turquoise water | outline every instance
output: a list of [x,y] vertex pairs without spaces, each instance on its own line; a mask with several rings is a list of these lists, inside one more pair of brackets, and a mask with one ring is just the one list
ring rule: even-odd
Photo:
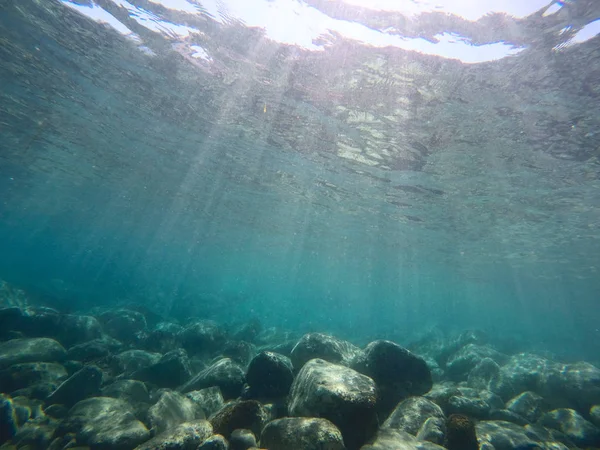
[[[371,9],[352,2],[259,2],[247,18],[238,2],[213,4],[208,2],[23,1],[2,2],[0,20],[0,278],[24,289],[39,301],[69,311],[134,302],[182,320],[193,315],[229,322],[258,317],[265,325],[300,331],[326,331],[358,342],[384,336],[407,343],[435,327],[448,330],[477,329],[516,342],[519,348],[556,352],[564,359],[597,358],[599,337],[600,173],[600,41],[596,35],[600,8],[596,2],[530,2],[528,11],[498,10],[480,16],[474,11],[452,11],[452,1],[442,10],[409,12]],[[280,7],[285,3],[294,9],[291,20]]]

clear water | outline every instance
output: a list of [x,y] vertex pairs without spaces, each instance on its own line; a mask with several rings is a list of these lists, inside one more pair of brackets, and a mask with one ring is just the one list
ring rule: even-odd
[[384,336],[406,342],[434,327],[449,329],[475,328],[518,341],[522,346],[553,351],[565,359],[597,358],[600,335],[600,39],[600,4],[594,1],[454,2],[267,1],[121,0],[11,0],[0,2],[0,277],[59,308],[75,310],[134,301],[180,319],[196,314],[226,322],[258,317],[267,325],[302,331],[324,330],[355,341]]

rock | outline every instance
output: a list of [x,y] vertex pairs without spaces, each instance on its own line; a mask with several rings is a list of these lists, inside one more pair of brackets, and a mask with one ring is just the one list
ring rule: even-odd
[[595,405],[590,408],[590,410],[589,414],[591,422],[598,427],[600,427],[600,405]]
[[161,359],[162,355],[141,350],[127,350],[115,356],[113,362],[113,367],[115,371],[120,372],[126,377],[130,377],[135,372],[143,368],[148,367],[156,363]]
[[239,340],[250,342],[254,342],[262,331],[262,325],[258,319],[254,318],[240,328],[234,335],[234,339]]
[[169,430],[162,433],[135,448],[135,450],[197,450],[201,444],[212,435],[212,427],[208,421],[204,420],[197,420],[197,421],[182,423]]
[[244,429],[235,429],[231,434],[229,439],[229,443],[231,450],[246,450],[253,447],[257,447],[257,443],[255,435],[250,430]]
[[471,398],[463,396],[454,396],[449,399],[448,408],[448,414],[458,414],[470,416],[477,418],[483,419],[487,418],[491,409],[490,404],[479,398]]
[[247,400],[228,403],[219,411],[210,418],[215,433],[223,435],[225,438],[229,438],[230,434],[236,429],[250,429],[255,435],[259,434],[266,422],[268,417],[267,413],[263,406],[257,401],[253,400]]
[[224,400],[219,388],[215,386],[207,388],[188,392],[184,395],[188,398],[204,411],[206,417],[209,417],[224,407]]
[[109,356],[115,350],[120,349],[122,345],[120,342],[113,339],[95,339],[84,343],[73,346],[68,350],[68,359],[87,362],[103,358]]
[[85,366],[80,370],[63,382],[47,399],[47,404],[63,404],[67,406],[71,406],[83,399],[95,396],[99,394],[103,378],[103,371],[96,366],[92,365],[90,366]]
[[204,441],[196,450],[228,450],[229,448],[228,442],[226,440],[222,435],[217,434],[213,435]]
[[150,398],[147,387],[143,382],[136,380],[124,379],[120,379],[104,387],[101,392],[103,397],[110,397],[124,400],[131,404],[142,402],[146,403],[150,402]]
[[390,341],[380,340],[369,343],[364,351],[356,357],[352,364],[352,368],[374,380],[377,386],[378,394],[378,403],[380,411],[387,413],[397,405],[399,401],[410,396],[417,396],[425,394],[431,389],[433,384],[430,371],[425,361],[402,347]]
[[181,394],[171,391],[166,391],[161,394],[159,399],[148,411],[148,423],[152,426],[152,431],[156,434],[161,433],[172,428],[182,423],[193,421],[197,419],[204,419],[204,412],[199,408],[190,400]]
[[224,398],[227,399],[237,398],[241,393],[245,380],[245,375],[243,370],[229,358],[225,358],[216,362],[195,376],[181,387],[180,391],[184,393],[217,385],[220,389]]
[[182,345],[190,355],[201,354],[210,355],[222,348],[226,341],[226,334],[220,326],[212,321],[199,321],[188,326],[181,332],[180,336]]
[[124,342],[136,342],[138,339],[138,334],[146,329],[147,325],[145,317],[142,313],[126,309],[119,310],[105,312],[100,316],[104,323],[104,328],[107,334],[114,338]]
[[500,365],[504,364],[509,357],[489,347],[475,344],[468,344],[451,356],[448,360],[445,373],[451,379],[457,381],[466,380],[471,371],[486,358],[490,359]]
[[47,406],[44,410],[44,415],[49,416],[56,418],[57,419],[64,419],[68,414],[69,409],[65,406],[61,404],[55,404]]
[[526,435],[535,441],[543,443],[545,448],[557,448],[557,446],[565,449],[567,448],[575,448],[576,446],[566,435],[557,430],[546,428],[538,424],[529,424],[524,427]]
[[500,367],[492,358],[483,358],[469,373],[467,381],[467,385],[472,388],[489,390],[497,380],[500,374]]
[[[428,429],[423,431],[423,433],[429,433],[437,439],[431,442],[438,444],[442,444],[444,440],[446,418],[442,410],[438,405],[423,397],[411,397],[399,403],[392,413],[383,424],[381,428],[391,428],[406,432],[414,436],[418,435],[425,423],[429,420]],[[439,432],[432,430],[437,429]]]
[[449,416],[446,422],[446,437],[444,445],[448,450],[478,450],[479,448],[476,429],[474,422],[470,420],[467,416],[456,414],[454,414]]
[[250,361],[246,375],[246,381],[249,386],[248,395],[249,398],[257,398],[264,397],[268,398],[283,397],[288,394],[294,378],[291,360],[286,356],[271,352],[262,352]]
[[529,421],[520,415],[514,412],[507,409],[494,409],[489,412],[487,419],[494,421],[504,421],[511,422],[518,425],[523,426],[528,425]]
[[9,440],[17,433],[17,418],[14,405],[12,399],[7,394],[0,394],[0,445]]
[[221,357],[227,357],[231,359],[242,367],[247,367],[252,359],[256,354],[256,350],[255,346],[247,342],[243,341],[229,341],[224,347],[221,352]]
[[271,450],[319,450],[323,449],[334,450],[343,450],[345,449],[342,435],[338,428],[328,420],[320,418],[296,417],[298,418],[287,417],[269,422],[264,428],[260,438],[260,442],[262,446]]
[[76,433],[78,445],[87,445],[93,448],[108,448],[118,450],[128,450],[135,447],[150,438],[150,434],[145,425],[136,419],[129,404],[123,400],[105,397],[93,397],[79,402],[70,410],[67,418],[62,422],[57,431],[58,435],[63,435],[70,432]]
[[416,438],[421,441],[428,441],[439,445],[443,445],[445,438],[445,421],[441,421],[434,417],[429,417],[423,424],[417,433]]
[[574,410],[570,409],[561,408],[546,413],[542,415],[538,422],[541,425],[548,428],[552,428],[559,431],[564,434],[579,447],[596,447],[600,446],[600,430],[594,425],[586,420]]
[[295,370],[299,370],[310,360],[317,358],[333,363],[349,366],[352,361],[362,350],[350,343],[331,336],[319,333],[310,333],[303,336],[292,349],[290,357]]
[[522,353],[512,356],[500,369],[500,374],[497,380],[490,386],[490,390],[497,394],[506,401],[525,391],[533,391],[538,393],[542,393],[547,374],[554,364],[536,355]]
[[445,383],[435,384],[431,390],[423,396],[439,405],[446,414],[448,414],[449,404],[449,400],[453,397],[462,395],[460,391],[457,387],[455,383],[451,382],[443,382]]
[[73,315],[65,314],[67,315],[59,315],[56,333],[48,333],[44,335],[54,337],[65,346],[68,347],[100,338],[102,335],[102,327],[96,318],[91,316]]
[[66,370],[62,365],[55,363],[39,363],[31,363],[15,364],[6,369],[0,371],[0,385],[3,392],[11,392],[31,386],[40,383],[50,384],[54,385],[53,389],[68,376]]
[[377,420],[375,408],[376,404],[376,387],[372,379],[347,367],[330,363],[321,359],[313,359],[306,363],[298,374],[292,385],[289,397],[289,412],[290,416],[320,417],[328,419],[338,427],[342,433],[346,445],[349,449],[358,448],[373,434],[376,428]]
[[67,354],[65,349],[57,341],[47,338],[25,338],[21,339],[14,339],[6,342],[0,343],[0,369],[4,369],[16,364],[35,362],[59,362],[64,360]]
[[131,374],[131,378],[151,383],[159,387],[168,388],[175,388],[181,385],[190,379],[192,375],[192,371],[186,350],[180,348],[169,352],[164,355],[155,363],[140,369]]
[[476,428],[477,436],[482,447],[492,445],[495,450],[535,449],[540,447],[539,442],[535,439],[528,435],[523,427],[509,422],[501,421],[482,421],[477,423]]
[[56,429],[56,425],[50,422],[46,423],[28,422],[23,425],[18,431],[13,438],[12,441],[18,448],[23,449],[27,448],[38,449],[44,449],[48,448]]
[[505,408],[521,416],[530,422],[536,422],[546,409],[545,401],[542,397],[531,391],[526,391],[508,401]]
[[378,431],[375,437],[370,444],[361,447],[361,450],[444,450],[443,447],[430,442],[423,442],[418,440],[413,436],[403,431],[390,428],[385,428]]
[[[572,407],[586,414],[594,404],[600,403],[600,369],[586,362],[578,362],[573,364],[553,366],[556,368],[549,373],[544,387],[540,394],[550,401],[555,401],[556,405]],[[563,403],[554,399],[560,398],[564,399]]]
[[172,349],[181,347],[182,344],[181,339],[181,335],[183,331],[182,327],[176,324],[168,322],[160,322],[150,331],[144,336],[143,344],[147,350],[155,352],[166,353]]

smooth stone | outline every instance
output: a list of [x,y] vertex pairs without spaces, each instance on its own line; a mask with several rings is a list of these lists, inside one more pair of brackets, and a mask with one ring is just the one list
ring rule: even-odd
[[[398,404],[391,414],[383,424],[381,428],[391,428],[409,433],[416,437],[421,431],[422,434],[429,433],[435,440],[431,442],[438,444],[442,444],[444,440],[446,418],[441,408],[433,402],[423,397],[411,397]],[[422,430],[422,428],[429,420],[429,430]]]
[[4,394],[0,394],[0,445],[11,439],[16,433],[18,428],[17,417],[14,404],[10,396]]
[[246,381],[249,386],[248,397],[255,398],[265,397],[269,398],[278,397],[284,397],[289,393],[294,377],[292,364],[290,358],[273,352],[262,352],[254,357],[250,363],[246,375]]
[[566,436],[579,447],[600,447],[600,429],[585,419],[573,409],[560,408],[543,414],[538,421],[540,425],[558,430]]
[[260,444],[264,447],[270,450],[319,450],[323,449],[334,450],[345,450],[342,434],[336,426],[328,420],[321,418],[295,417],[286,417],[269,422],[264,428],[260,438]]
[[231,450],[247,450],[250,448],[257,447],[257,443],[255,435],[250,430],[244,429],[235,429],[231,434],[229,439],[229,443]]
[[227,339],[226,333],[216,322],[206,320],[196,322],[189,325],[180,333],[180,337],[183,348],[191,355],[200,354],[210,355],[221,349],[224,345]]
[[131,378],[154,384],[159,387],[168,388],[175,388],[187,382],[192,377],[192,371],[186,350],[180,348],[171,351],[165,354],[155,363],[149,366],[139,369],[132,374]]
[[138,334],[147,328],[146,318],[141,312],[125,309],[105,312],[100,316],[104,323],[105,332],[110,336],[124,342],[136,342],[138,339]]
[[167,431],[161,433],[144,443],[135,448],[135,450],[197,450],[201,444],[212,435],[213,430],[211,424],[205,420],[198,420],[196,421],[182,423]]
[[0,369],[4,369],[16,364],[35,362],[58,362],[62,361],[66,358],[67,353],[63,346],[54,339],[46,338],[25,338],[21,339],[15,339],[0,343]]
[[487,346],[472,344],[467,344],[449,358],[446,365],[446,374],[451,380],[458,381],[467,380],[469,373],[486,358],[490,359],[495,362],[500,366],[504,364],[508,360],[508,356],[501,353]]
[[210,437],[203,442],[196,450],[229,450],[229,446],[227,441],[222,435],[216,434]]
[[131,377],[132,374],[139,370],[150,366],[158,362],[162,358],[162,354],[148,352],[143,350],[128,350],[116,355],[113,359],[113,369],[116,371],[121,372],[124,377]]
[[476,424],[477,437],[481,446],[485,444],[492,445],[495,450],[535,449],[540,447],[539,442],[531,437],[526,431],[524,427],[515,424],[510,422],[502,421],[481,421]]
[[237,398],[241,393],[245,380],[245,374],[241,367],[228,358],[223,358],[205,369],[199,373],[180,388],[181,392],[186,393],[192,391],[215,386],[219,387],[224,398],[227,399]]
[[383,428],[385,429],[380,429],[370,443],[361,447],[361,450],[443,450],[445,448],[430,442],[420,441],[413,436],[403,431],[390,428]]
[[236,429],[250,429],[256,436],[260,433],[268,418],[267,410],[257,401],[253,400],[245,400],[228,403],[219,411],[210,418],[215,433],[223,435],[225,438],[229,438],[230,434]]
[[47,401],[48,404],[63,404],[67,406],[71,406],[80,401],[88,397],[93,397],[99,394],[103,378],[103,371],[96,366],[93,365],[89,366],[85,366],[80,370],[63,382],[53,393],[48,396]]
[[219,387],[214,386],[207,388],[188,392],[184,395],[188,398],[204,411],[207,418],[211,416],[223,408],[224,404],[224,400]]
[[197,419],[204,419],[204,412],[199,408],[189,399],[178,392],[170,391],[166,391],[161,394],[159,399],[148,411],[148,422],[151,426],[152,431],[156,434],[161,433],[182,423],[193,421]]
[[32,363],[15,364],[6,369],[0,371],[0,383],[1,389],[5,392],[12,392],[16,390],[25,388],[38,383],[52,383],[57,385],[69,376],[62,364],[54,363],[36,362]]
[[545,411],[546,407],[546,403],[542,397],[531,391],[526,391],[513,398],[506,403],[506,409],[523,417],[531,422],[537,421]]
[[296,344],[293,348],[290,356],[293,366],[296,371],[300,370],[307,361],[318,358],[333,363],[349,366],[353,359],[362,352],[360,349],[354,345],[348,342],[326,334],[318,333],[310,333],[303,336]]
[[142,402],[146,403],[150,402],[150,396],[147,387],[143,382],[136,380],[124,379],[120,379],[102,388],[102,397],[110,397],[122,399],[130,403]]

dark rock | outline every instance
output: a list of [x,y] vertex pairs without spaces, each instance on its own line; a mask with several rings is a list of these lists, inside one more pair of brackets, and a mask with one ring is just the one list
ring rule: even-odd
[[201,354],[212,354],[222,348],[226,341],[226,332],[213,321],[199,321],[186,327],[180,335],[183,348],[187,350],[190,355]]
[[235,429],[231,434],[229,439],[229,443],[231,450],[247,450],[253,447],[257,447],[257,443],[255,435],[250,430],[244,429]]
[[0,445],[9,440],[16,434],[18,426],[15,408],[12,399],[7,394],[0,394]]
[[239,428],[251,430],[255,435],[260,433],[267,420],[267,413],[264,408],[258,401],[251,400],[232,402],[227,404],[219,411],[210,418],[210,421],[213,426],[214,432],[228,438],[233,431]]
[[34,420],[38,421],[46,419],[42,406],[44,405],[43,401],[35,399],[31,399],[26,397],[14,397],[13,401],[19,425],[23,425],[30,420]]
[[415,437],[403,431],[390,428],[385,428],[378,431],[375,437],[370,444],[363,446],[360,450],[444,450],[444,448],[431,442],[425,442],[417,440]]
[[195,376],[181,387],[180,391],[184,393],[213,386],[219,387],[225,399],[237,398],[241,394],[245,379],[245,375],[243,370],[229,358],[225,358],[216,362]]
[[250,362],[256,353],[256,348],[251,344],[247,342],[243,341],[229,341],[224,347],[221,353],[221,357],[227,357],[231,359],[242,367],[247,367]]
[[59,404],[48,405],[44,410],[45,415],[53,417],[57,419],[62,419],[66,417],[68,413],[69,409],[65,405]]
[[423,424],[417,433],[416,438],[420,441],[428,441],[438,445],[443,445],[445,438],[445,421],[442,422],[438,419],[434,417],[429,417]]
[[449,416],[446,422],[446,437],[444,446],[449,450],[478,450],[479,447],[476,430],[474,422],[470,420],[467,416],[456,414],[454,414]]
[[545,380],[549,371],[554,364],[536,355],[522,353],[513,356],[501,367],[499,376],[495,383],[490,386],[490,390],[496,393],[506,401],[525,391],[532,391],[541,393],[545,384]]
[[68,359],[86,362],[95,360],[109,356],[114,348],[120,348],[121,343],[112,339],[94,339],[94,340],[73,346],[68,351]]
[[196,450],[228,450],[229,446],[227,440],[221,435],[217,434],[213,435],[204,441]]
[[339,339],[335,337],[319,333],[311,333],[303,336],[293,348],[290,356],[294,369],[298,371],[310,360],[317,358],[333,363],[349,366],[352,361],[361,351],[359,348],[348,342]]
[[600,446],[600,430],[594,425],[586,420],[574,410],[562,408],[548,412],[542,415],[538,422],[543,426],[557,430],[564,434],[579,447],[596,447]]
[[121,379],[114,382],[104,387],[101,392],[104,397],[118,398],[126,401],[131,404],[142,402],[147,403],[151,400],[146,385],[142,382],[137,380]]
[[271,352],[262,352],[253,358],[248,367],[246,377],[246,381],[249,386],[248,397],[255,398],[265,397],[269,398],[286,396],[288,394],[294,378],[292,364],[290,359],[283,355]]
[[104,328],[107,334],[114,338],[124,342],[137,342],[139,333],[145,330],[147,326],[145,316],[139,312],[125,309],[120,309],[122,310],[109,311],[102,314],[101,317],[104,323]]
[[48,333],[47,336],[52,336],[61,342],[64,346],[68,347],[96,339],[102,337],[102,327],[96,318],[91,316],[73,315],[59,315],[56,333]]
[[451,382],[445,382],[438,384],[434,385],[432,389],[426,394],[424,396],[435,403],[439,405],[446,414],[448,414],[449,404],[449,400],[453,397],[462,395],[460,391],[457,387],[455,383]]
[[494,409],[489,412],[487,419],[494,421],[505,421],[513,423],[522,426],[528,425],[529,421],[520,415],[514,412],[507,409]]
[[251,320],[240,328],[234,335],[234,339],[244,341],[250,342],[254,342],[262,331],[262,326],[259,320],[255,318]]
[[507,402],[506,407],[509,410],[521,416],[530,422],[536,422],[546,409],[546,402],[542,397],[531,391],[526,391],[515,397]]
[[434,437],[434,443],[442,445],[444,439],[446,418],[441,408],[433,402],[423,397],[412,397],[400,402],[381,427],[383,428],[391,428],[403,431],[415,436],[419,434],[425,424],[429,419],[428,429],[422,432],[427,433]]
[[509,357],[489,347],[473,344],[468,344],[449,358],[447,363],[445,373],[451,379],[457,381],[466,380],[470,372],[485,359],[488,358],[500,365],[504,364]]
[[124,450],[128,450],[135,447],[150,438],[150,434],[145,425],[136,419],[129,404],[123,400],[105,397],[93,397],[79,402],[70,410],[67,418],[60,424],[57,434],[62,435],[71,432],[76,434],[78,445],[87,445],[93,448]]
[[532,449],[543,448],[540,443],[531,433],[527,433],[525,428],[510,422],[500,421],[481,421],[476,425],[477,435],[481,446],[488,445],[492,445],[495,450],[510,450],[527,448]]
[[269,422],[264,428],[261,435],[260,442],[262,446],[271,450],[319,450],[323,449],[334,450],[345,450],[343,438],[341,433],[336,426],[326,419],[318,418],[299,417],[295,418],[288,417]]
[[166,391],[161,394],[159,399],[148,411],[148,422],[151,426],[152,431],[156,434],[161,433],[174,427],[179,424],[205,418],[204,412],[194,403],[186,397],[176,392],[170,391]]
[[189,360],[186,351],[180,348],[171,351],[162,356],[159,361],[147,367],[142,368],[134,372],[131,376],[131,378],[151,383],[159,387],[168,388],[174,388],[180,386],[191,378],[192,372]]
[[600,427],[600,405],[595,405],[590,408],[589,416],[591,422],[598,427]]
[[550,401],[554,401],[557,406],[567,406],[578,410],[586,414],[594,404],[600,403],[600,369],[586,362],[576,362],[578,363],[563,365],[555,365],[553,370],[549,371],[547,375],[545,384],[542,390],[538,392]]
[[465,415],[483,419],[487,418],[491,409],[490,405],[482,399],[478,398],[473,398],[462,396],[454,396],[449,399],[448,408],[449,414],[454,414]]
[[35,362],[59,362],[64,360],[67,354],[65,349],[55,340],[47,338],[26,338],[22,339],[14,339],[6,342],[0,343],[0,369],[4,369],[16,364]]
[[116,355],[113,360],[113,369],[118,372],[120,372],[126,377],[130,377],[135,372],[139,370],[150,366],[156,363],[161,359],[162,355],[141,350],[128,350]]
[[321,359],[313,359],[305,364],[298,374],[292,385],[289,397],[289,412],[290,416],[320,417],[328,419],[338,427],[342,433],[346,445],[349,449],[358,448],[376,431],[377,419],[375,408],[376,402],[376,387],[372,379],[347,367],[330,363]]
[[12,392],[33,385],[40,383],[47,383],[57,385],[63,380],[67,378],[67,372],[63,366],[56,363],[24,363],[10,366],[9,368],[0,371],[0,385],[3,392]]
[[212,426],[207,420],[198,420],[197,421],[182,423],[158,435],[135,448],[135,450],[195,450],[208,438],[212,435]]
[[210,417],[224,406],[224,400],[219,388],[215,386],[207,388],[188,392],[184,395],[188,398],[204,411],[206,417]]
[[166,322],[161,322],[156,325],[156,327],[147,333],[144,338],[144,345],[148,350],[156,352],[165,353],[172,349],[181,347],[181,335],[184,328],[174,323]]
[[546,428],[538,424],[529,424],[524,426],[525,434],[531,439],[545,444],[544,447],[549,449],[558,450],[566,450],[566,448],[575,448],[576,446],[566,435],[559,431],[550,428]]
[[62,383],[47,399],[47,404],[63,404],[67,406],[71,406],[83,399],[95,396],[99,394],[103,378],[103,371],[96,366],[92,365],[84,367]]
[[28,448],[35,449],[46,449],[52,440],[57,426],[52,422],[41,423],[33,422],[29,422],[20,427],[20,428],[11,441],[19,448],[22,449]]
[[423,395],[431,389],[433,384],[430,371],[425,361],[402,347],[390,341],[379,340],[370,343],[361,354],[356,357],[352,365],[355,370],[368,376],[374,380],[377,386],[378,394],[378,409],[385,414],[395,407],[400,400],[415,395]]

